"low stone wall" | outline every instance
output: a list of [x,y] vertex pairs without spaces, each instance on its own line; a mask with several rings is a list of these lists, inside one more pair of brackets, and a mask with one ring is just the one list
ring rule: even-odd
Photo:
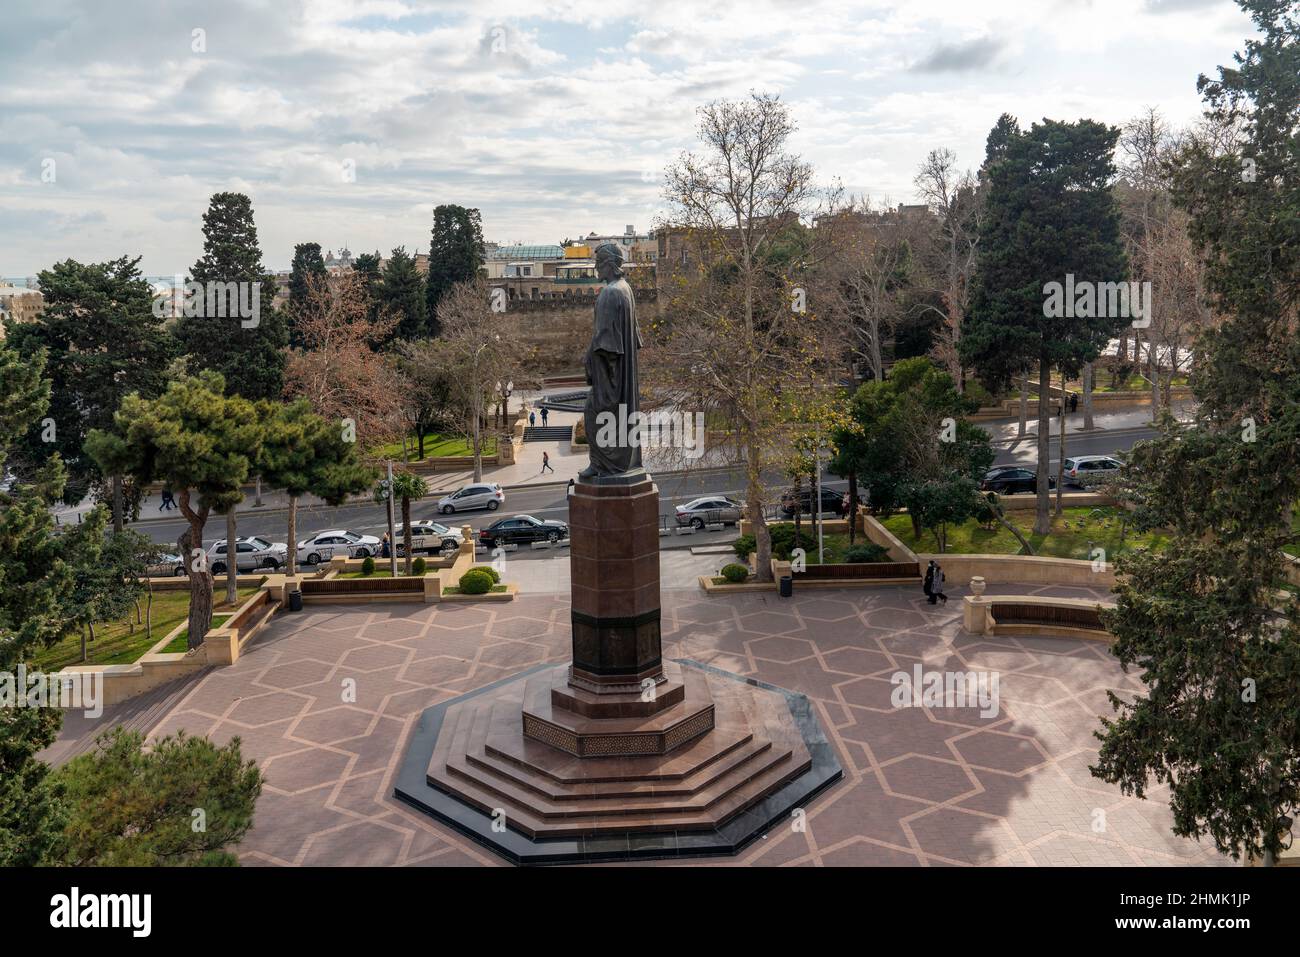
[[923,568],[933,559],[942,567],[947,583],[953,586],[966,584],[972,577],[982,577],[987,584],[1046,584],[1111,589],[1115,586],[1114,565],[1106,562],[1100,570],[1095,570],[1091,561],[1050,557],[994,554],[920,553],[917,558]]
[[[982,594],[966,596],[963,600],[963,628],[973,634],[1003,634],[1064,635],[1113,641],[1113,637],[1100,624],[1100,612],[1114,609],[1116,604],[1096,600],[1035,596]],[[999,607],[1006,609],[1004,617],[999,620]]]

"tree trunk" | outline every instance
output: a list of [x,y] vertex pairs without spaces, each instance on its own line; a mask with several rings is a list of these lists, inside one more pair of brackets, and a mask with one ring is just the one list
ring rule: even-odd
[[1061,428],[1059,440],[1059,449],[1055,509],[1055,517],[1060,518],[1063,513],[1062,495],[1063,490],[1064,463],[1066,455],[1066,441],[1067,423],[1065,397],[1063,393],[1061,403]]
[[1048,473],[1050,454],[1050,369],[1049,361],[1045,355],[1040,358],[1039,369],[1038,420],[1036,487],[1037,498],[1036,507],[1035,532],[1045,535],[1050,532]]
[[236,538],[236,505],[231,505],[225,515],[227,547],[226,596],[226,603],[234,607],[237,601],[237,578],[238,570],[237,566],[238,556]]
[[124,504],[123,477],[119,474],[112,477],[113,517],[113,528],[116,535],[124,530]]
[[287,574],[291,577],[296,576],[298,567],[296,535],[296,522],[298,502],[298,495],[289,494],[288,499],[287,522],[287,563],[288,569]]
[[404,530],[405,575],[410,576],[412,572],[412,540],[410,510],[410,500],[409,496],[403,496],[401,505]]
[[849,523],[849,546],[855,545],[856,525],[856,518],[858,511],[858,496],[856,472],[851,470],[848,478],[849,486],[849,511],[848,515]]
[[1019,396],[1019,421],[1018,438],[1024,438],[1026,434],[1027,424],[1028,402],[1028,391],[1027,380],[1022,380]]
[[755,577],[758,582],[772,582],[771,561],[771,538],[763,512],[763,491],[759,469],[760,460],[755,446],[751,445],[749,449],[748,463],[747,503],[756,544],[755,551]]
[[151,618],[153,595],[153,590],[151,580],[147,586],[148,595],[145,615],[147,639],[151,640],[152,636],[152,616]]
[[85,664],[88,660],[88,652],[87,631],[91,628],[88,624],[81,632],[80,649],[81,656],[80,661]]
[[1084,430],[1091,430],[1095,428],[1093,419],[1092,396],[1094,376],[1094,367],[1092,362],[1084,365],[1083,379]]
[[255,500],[254,507],[263,507],[262,494],[262,479],[259,473],[255,480]]
[[[213,598],[213,579],[205,560],[198,571],[193,569],[194,561],[193,555],[185,554],[190,582],[190,606],[188,616],[188,628],[187,645],[191,650],[199,647],[211,625]],[[189,548],[202,549],[203,531],[209,509],[205,506],[196,511],[191,508],[189,488],[182,488],[179,493],[178,506],[189,523]]]
[[1147,341],[1148,347],[1148,365],[1150,378],[1151,398],[1151,410],[1153,423],[1157,420],[1160,406],[1160,368],[1157,351],[1155,347],[1153,338],[1149,336]]
[[422,427],[417,430],[418,446],[418,461],[423,461],[425,457],[425,433]]
[[482,469],[481,426],[481,418],[480,409],[476,405],[473,417],[473,474],[475,483],[483,481]]
[[991,509],[997,522],[1012,533],[1019,542],[1027,555],[1033,556],[1035,552],[1031,544],[1024,536],[1015,525],[1006,518],[1000,505],[996,504],[990,503]]
[[794,482],[793,487],[795,507],[794,517],[795,539],[795,547],[798,547],[801,540],[802,509],[801,504],[801,474],[796,472],[794,476]]

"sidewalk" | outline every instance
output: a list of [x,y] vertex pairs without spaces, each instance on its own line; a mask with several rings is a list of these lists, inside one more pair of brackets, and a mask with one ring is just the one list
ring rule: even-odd
[[[1149,406],[1143,405],[1113,411],[1093,412],[1094,432],[1152,428],[1152,418]],[[1015,442],[1019,433],[1019,418],[993,420],[977,424],[992,434],[994,443]],[[1077,433],[1089,434],[1083,429],[1084,413],[1081,409],[1073,413],[1067,413],[1066,420],[1070,434]],[[1030,400],[1026,425],[1026,436],[1037,436],[1038,425],[1036,401]],[[1176,417],[1184,421],[1189,420],[1195,404],[1190,400],[1174,401],[1173,408]],[[1055,437],[1060,435],[1059,417],[1055,416],[1050,421],[1050,434]]]

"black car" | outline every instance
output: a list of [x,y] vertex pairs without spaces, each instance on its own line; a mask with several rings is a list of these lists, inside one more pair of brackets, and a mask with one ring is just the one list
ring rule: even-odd
[[[1035,472],[1025,467],[997,467],[986,474],[980,485],[981,491],[991,491],[1001,494],[1034,493],[1037,488]],[[1055,479],[1049,476],[1048,481],[1049,489],[1055,489],[1056,485]]]
[[569,532],[568,526],[563,522],[555,520],[540,520],[530,515],[518,515],[513,517],[500,519],[479,531],[480,543],[489,548],[507,544],[530,544],[534,542],[549,542],[554,543],[568,538]]
[[[846,509],[844,492],[827,488],[823,485],[820,498],[821,504],[820,511],[824,513],[833,513],[839,516],[844,516]],[[788,489],[781,496],[781,511],[785,517],[792,517],[795,513],[795,493],[794,489]],[[811,514],[811,504],[814,498],[815,488],[801,488],[799,492],[799,510],[805,514]]]

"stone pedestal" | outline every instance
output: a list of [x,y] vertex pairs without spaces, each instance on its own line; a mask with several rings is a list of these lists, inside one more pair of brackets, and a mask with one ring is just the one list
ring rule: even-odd
[[572,584],[572,662],[546,665],[428,709],[417,726],[394,794],[515,861],[543,863],[734,852],[841,776],[841,770],[806,697],[688,661],[663,659],[660,612],[658,492],[649,476],[640,471],[610,480],[577,483],[569,496]]

